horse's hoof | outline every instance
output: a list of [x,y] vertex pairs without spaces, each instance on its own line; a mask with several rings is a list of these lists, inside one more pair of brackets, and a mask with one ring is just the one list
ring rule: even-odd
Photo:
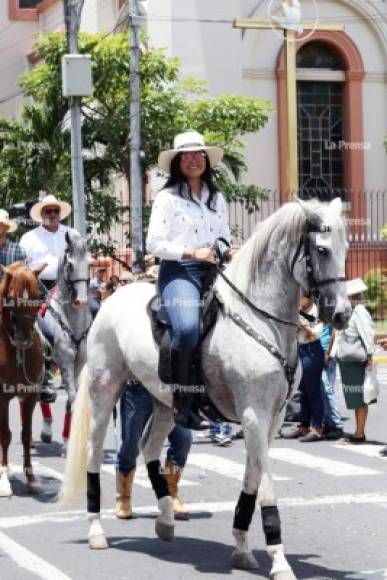
[[251,552],[239,552],[235,551],[232,555],[232,568],[244,570],[254,570],[259,568],[259,564]]
[[13,494],[11,485],[8,479],[9,478],[0,477],[0,497],[11,497]]
[[89,536],[89,545],[90,549],[99,550],[107,549],[109,546],[105,537],[103,534],[99,534],[95,535]]
[[290,568],[289,570],[283,571],[279,571],[272,574],[270,574],[270,580],[297,580],[295,575],[294,574]]
[[62,445],[60,456],[63,458],[66,458],[67,456],[67,440],[65,440]]
[[174,538],[174,526],[172,525],[166,524],[162,522],[158,517],[156,520],[155,526],[155,530],[158,537],[162,540],[168,542],[172,542]]
[[44,431],[42,431],[41,434],[41,441],[48,444],[52,442],[52,434],[48,433]]

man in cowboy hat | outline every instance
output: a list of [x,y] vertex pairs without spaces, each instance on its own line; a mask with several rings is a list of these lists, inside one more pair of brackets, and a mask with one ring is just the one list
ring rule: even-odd
[[[56,286],[59,260],[63,256],[66,246],[65,234],[72,228],[59,223],[71,214],[71,207],[69,203],[59,200],[53,195],[46,195],[42,200],[34,204],[30,210],[30,218],[41,225],[21,236],[20,245],[25,250],[27,263],[32,269],[44,262],[48,264],[39,277],[42,287],[42,297],[46,298],[49,291]],[[46,402],[54,402],[56,398],[55,392],[51,389],[52,379],[52,361],[46,361],[46,375],[41,390],[41,401]],[[45,337],[53,347],[54,338],[51,331],[43,317],[38,317],[39,326]]]
[[[23,248],[18,244],[7,239],[7,234],[15,232],[18,226],[16,222],[10,219],[7,211],[3,209],[0,209],[0,265],[7,267],[13,263],[19,261],[26,261],[26,254]],[[0,268],[0,280],[1,280],[3,273]]]
[[46,195],[42,200],[32,206],[30,212],[30,217],[36,222],[40,224],[38,227],[24,234],[20,240],[20,244],[25,251],[27,256],[27,264],[32,268],[44,262],[48,264],[41,274],[39,278],[48,292],[56,283],[58,266],[59,260],[62,256],[66,247],[65,234],[71,228],[59,223],[71,214],[71,206],[66,202],[59,200],[53,195]]

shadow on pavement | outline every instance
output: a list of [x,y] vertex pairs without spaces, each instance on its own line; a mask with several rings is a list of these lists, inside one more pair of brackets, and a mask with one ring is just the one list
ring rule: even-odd
[[[141,553],[163,561],[178,564],[191,565],[198,572],[208,574],[231,574],[231,556],[234,546],[219,542],[186,537],[176,537],[173,543],[168,543],[157,541],[153,538],[135,537],[118,537],[108,537],[110,548],[124,551]],[[287,558],[298,580],[343,580],[357,573],[350,570],[340,571],[309,561],[320,557],[315,554],[287,554]],[[270,562],[267,553],[262,550],[253,550],[254,555],[260,565],[259,570],[250,572],[249,575],[253,575],[258,578],[268,578],[270,573]],[[72,543],[85,544],[87,540],[80,540]]]

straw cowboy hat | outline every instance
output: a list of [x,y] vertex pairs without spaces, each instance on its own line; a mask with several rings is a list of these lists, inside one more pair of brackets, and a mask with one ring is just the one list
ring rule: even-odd
[[169,174],[172,160],[180,153],[186,152],[205,151],[208,157],[212,168],[216,166],[222,159],[224,153],[222,148],[217,146],[206,146],[202,135],[195,131],[189,131],[177,135],[174,140],[174,148],[172,149],[161,152],[158,159],[158,165],[165,173]]
[[17,230],[18,224],[14,221],[9,219],[9,215],[7,211],[3,209],[0,209],[0,224],[4,224],[4,225],[8,226],[8,232],[11,233],[15,232]]
[[354,295],[359,294],[367,290],[368,288],[361,278],[355,278],[357,279],[350,280],[346,282],[346,285],[347,295],[350,296]]
[[62,220],[69,216],[72,210],[71,205],[64,201],[58,200],[55,196],[50,194],[46,196],[40,201],[32,206],[30,212],[30,216],[33,220],[37,222],[42,223],[42,210],[46,207],[57,206],[60,210],[60,220]]

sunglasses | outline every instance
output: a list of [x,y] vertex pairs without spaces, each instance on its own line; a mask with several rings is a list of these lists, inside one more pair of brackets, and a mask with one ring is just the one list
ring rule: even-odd
[[54,214],[59,215],[60,213],[60,208],[47,208],[43,210],[43,214],[47,215],[50,214]]
[[196,159],[198,158],[205,159],[206,157],[206,153],[203,151],[195,151],[193,152],[186,152],[181,154],[181,159],[184,161],[188,161],[192,159]]

